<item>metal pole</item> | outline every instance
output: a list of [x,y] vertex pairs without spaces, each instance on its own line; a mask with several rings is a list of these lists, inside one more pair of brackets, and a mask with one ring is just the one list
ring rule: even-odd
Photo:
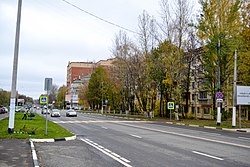
[[14,127],[15,111],[16,93],[16,88],[17,76],[18,58],[19,46],[20,28],[21,16],[21,12],[22,0],[19,0],[18,3],[18,10],[17,14],[16,31],[15,41],[14,56],[13,66],[12,81],[11,94],[10,105],[10,109],[9,120],[8,131],[10,134],[14,133]]
[[[219,10],[220,8],[218,8],[218,49],[217,47],[218,53],[217,52],[218,56],[218,92],[222,91],[221,90],[220,74],[220,21]],[[221,123],[221,102],[218,102],[217,113],[217,125],[220,125]],[[219,7],[220,7],[220,0],[218,0]]]
[[239,105],[239,128],[241,128],[241,105]]
[[[48,133],[48,120],[47,116],[48,112],[48,105],[49,103],[48,102],[49,100],[47,100],[47,105],[46,116],[46,123],[45,134],[47,137]],[[47,90],[47,99],[48,99],[48,88]]]
[[232,127],[236,127],[236,103],[235,105],[236,101],[236,92],[237,76],[237,52],[235,49],[234,60],[234,81],[233,85],[234,83],[233,88],[233,106],[232,121]]
[[102,103],[101,112],[103,115],[103,81],[102,84]]

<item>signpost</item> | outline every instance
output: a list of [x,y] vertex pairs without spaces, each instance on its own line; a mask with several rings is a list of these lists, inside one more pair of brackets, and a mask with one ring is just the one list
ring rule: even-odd
[[[44,95],[43,98],[40,98],[40,103],[42,100],[42,104],[44,101],[44,103],[48,104],[48,97],[47,97],[49,95],[49,91],[51,91],[52,87],[52,78],[45,78],[45,83],[44,90],[47,91],[47,94],[46,98]],[[48,106],[47,104],[46,118],[46,124],[45,135],[47,135],[48,131],[48,120],[47,116],[48,112]]]
[[170,111],[170,121],[171,119],[171,111],[174,110],[174,102],[168,102],[168,108]]
[[216,100],[218,104],[217,111],[217,125],[220,125],[221,121],[221,105],[222,107],[221,103],[223,102],[223,98],[224,96],[222,92],[217,92],[216,95]]

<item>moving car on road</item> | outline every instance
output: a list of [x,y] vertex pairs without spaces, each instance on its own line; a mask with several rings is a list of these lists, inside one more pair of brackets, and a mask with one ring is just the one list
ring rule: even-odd
[[60,117],[60,113],[58,109],[52,109],[51,113],[51,117]]
[[66,111],[66,117],[74,116],[77,117],[77,112],[74,110],[72,109],[70,109]]
[[46,109],[43,109],[41,112],[41,114],[46,114],[47,111],[47,114],[50,114],[50,111]]

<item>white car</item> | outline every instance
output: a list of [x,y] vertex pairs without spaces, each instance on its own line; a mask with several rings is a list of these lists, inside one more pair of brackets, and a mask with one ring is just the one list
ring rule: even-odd
[[66,117],[74,116],[77,117],[77,112],[75,110],[69,109],[71,110],[67,110],[66,113]]
[[51,113],[51,117],[60,117],[60,113],[58,109],[52,109]]

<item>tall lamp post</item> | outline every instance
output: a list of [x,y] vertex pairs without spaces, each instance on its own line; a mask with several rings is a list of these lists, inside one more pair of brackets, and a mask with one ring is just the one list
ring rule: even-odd
[[15,46],[14,51],[13,71],[12,76],[12,84],[11,91],[10,108],[10,113],[9,118],[8,131],[10,134],[14,133],[14,126],[15,110],[16,94],[16,90],[17,74],[18,58],[19,46],[20,28],[21,16],[21,12],[22,0],[19,0],[18,3],[17,21],[16,26]]
[[[218,0],[219,7],[218,10],[218,43],[217,50],[218,54],[217,52],[218,56],[218,92],[222,91],[221,90],[220,71],[220,48],[221,50],[220,46],[221,48],[220,41],[220,16],[219,14],[220,10],[219,12],[220,8],[220,0]],[[221,123],[221,111],[222,103],[218,101],[217,112],[217,125],[220,125]]]

